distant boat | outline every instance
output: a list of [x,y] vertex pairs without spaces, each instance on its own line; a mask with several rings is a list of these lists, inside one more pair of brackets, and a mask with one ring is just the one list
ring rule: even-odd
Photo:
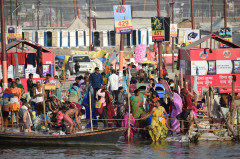
[[44,145],[79,145],[84,144],[103,145],[116,144],[119,139],[119,138],[123,133],[123,128],[106,128],[108,129],[99,130],[95,130],[92,132],[86,132],[78,133],[70,135],[61,135],[35,134],[31,133],[24,135],[16,133],[0,133],[0,145],[5,143],[9,144],[20,145],[39,145],[37,146]]

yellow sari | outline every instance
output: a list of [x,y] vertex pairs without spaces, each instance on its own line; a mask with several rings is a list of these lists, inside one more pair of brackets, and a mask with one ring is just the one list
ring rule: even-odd
[[168,128],[166,126],[166,121],[163,115],[163,107],[161,106],[155,111],[154,112],[152,116],[151,123],[151,124],[148,129],[149,129],[149,133],[151,137],[154,142],[157,141],[158,141],[159,138],[166,138],[168,133]]

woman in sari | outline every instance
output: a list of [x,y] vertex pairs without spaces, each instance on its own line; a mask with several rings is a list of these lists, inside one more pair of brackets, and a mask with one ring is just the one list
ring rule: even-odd
[[176,133],[180,133],[180,122],[181,121],[177,120],[176,116],[182,112],[182,107],[183,105],[181,97],[176,93],[174,93],[173,100],[173,104],[171,116],[171,126],[173,130],[175,130]]
[[151,122],[149,126],[148,125],[149,134],[153,142],[157,142],[160,139],[166,138],[168,133],[169,128],[172,132],[174,130],[170,129],[167,123],[166,118],[167,113],[165,109],[161,105],[161,103],[159,99],[155,104],[154,108],[152,110],[148,115],[140,119],[145,119],[149,117],[151,117]]
[[142,94],[141,95],[139,89],[136,89],[134,92],[135,95],[133,95],[130,97],[131,103],[131,109],[133,113],[134,118],[136,119],[140,118],[140,115],[145,111],[143,107],[143,98],[144,98]]

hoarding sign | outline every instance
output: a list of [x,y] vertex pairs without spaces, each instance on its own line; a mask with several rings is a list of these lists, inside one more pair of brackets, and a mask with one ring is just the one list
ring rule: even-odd
[[177,37],[177,24],[170,24],[170,36],[173,37]]
[[233,66],[232,73],[236,74],[240,74],[240,61],[238,60],[234,60],[233,62],[232,60]]
[[165,41],[165,37],[164,24],[164,18],[162,17],[153,17],[151,18],[152,34],[152,41],[155,42]]
[[7,26],[7,38],[8,40],[12,40],[17,39],[17,40],[22,39],[22,26],[16,26],[18,27],[14,26]]
[[[226,28],[220,28],[219,31],[219,36],[220,36],[226,40],[232,42],[232,29],[228,27]],[[220,42],[220,44],[219,42],[220,48],[228,48],[230,47]]]
[[[200,31],[198,30],[187,30],[185,33],[185,38],[186,46],[187,46],[196,41],[199,40],[200,36]],[[200,45],[198,45],[194,47],[199,48],[200,48]]]
[[114,13],[115,25],[115,29],[116,33],[131,33],[133,29],[131,17],[131,5],[114,5],[113,7]]

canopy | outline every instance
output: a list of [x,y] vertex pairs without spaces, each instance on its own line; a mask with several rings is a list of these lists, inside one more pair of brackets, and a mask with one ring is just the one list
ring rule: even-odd
[[56,55],[56,58],[64,60],[65,58],[65,56]]
[[145,61],[141,63],[138,64],[155,64],[156,66],[157,62],[148,60],[146,61]]

